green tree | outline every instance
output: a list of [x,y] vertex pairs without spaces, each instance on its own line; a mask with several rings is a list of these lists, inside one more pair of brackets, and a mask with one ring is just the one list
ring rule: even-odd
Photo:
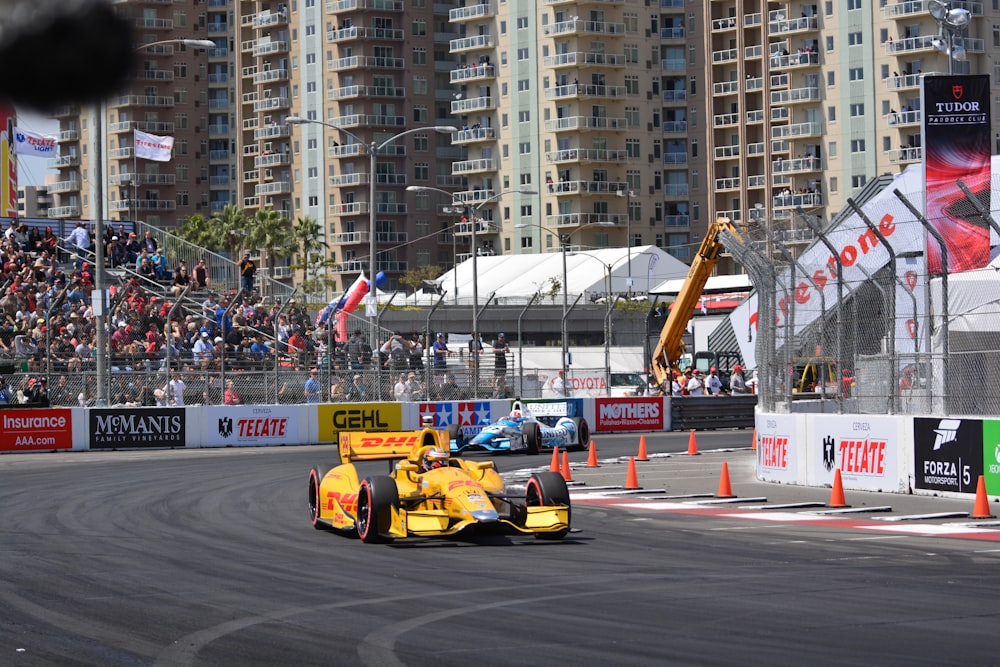
[[295,236],[290,226],[280,213],[270,208],[258,210],[248,224],[248,233],[245,239],[248,248],[260,248],[264,265],[272,270],[276,265],[276,259],[293,255],[297,247]]
[[440,276],[442,271],[439,265],[426,265],[408,271],[401,277],[399,282],[406,287],[410,288],[411,292],[415,292],[422,288],[424,282],[433,280]]
[[221,211],[208,220],[199,214],[192,215],[178,228],[177,233],[180,237],[196,245],[213,252],[221,253],[228,252],[231,258],[238,257],[242,239],[246,234],[246,215],[234,205],[229,204]]
[[291,268],[304,271],[304,279],[301,284],[302,289],[307,293],[323,292],[325,296],[329,288],[335,287],[337,283],[336,278],[330,276],[329,271],[336,267],[336,262],[331,258],[327,256],[326,250],[328,245],[321,235],[321,227],[318,222],[309,216],[298,218],[292,230],[297,246],[297,257]]

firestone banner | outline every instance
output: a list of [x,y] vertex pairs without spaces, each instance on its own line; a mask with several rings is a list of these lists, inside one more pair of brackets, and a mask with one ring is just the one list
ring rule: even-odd
[[[986,75],[921,76],[926,190],[926,217],[943,238],[947,251],[947,269],[950,274],[986,267],[990,258],[990,229],[956,184],[960,178],[988,209],[991,201],[991,142],[990,77]],[[938,276],[943,270],[940,244],[932,238],[927,241],[928,270]]]

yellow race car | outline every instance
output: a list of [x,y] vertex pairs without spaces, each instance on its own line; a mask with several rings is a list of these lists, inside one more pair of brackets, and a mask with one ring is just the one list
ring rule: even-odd
[[[315,466],[309,473],[308,502],[311,523],[315,528],[354,532],[366,543],[383,543],[412,536],[450,536],[465,531],[532,534],[541,539],[561,540],[570,530],[570,496],[563,476],[552,472],[538,472],[529,477],[523,492],[515,494],[508,492],[492,461],[474,461],[451,457],[447,432],[426,428],[420,431],[373,433],[341,433],[339,444],[342,463],[325,473]],[[360,477],[355,462],[381,459],[391,462],[391,474]]]

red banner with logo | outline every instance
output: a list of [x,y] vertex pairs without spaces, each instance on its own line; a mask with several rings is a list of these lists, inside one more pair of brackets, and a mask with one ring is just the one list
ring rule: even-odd
[[0,413],[0,451],[38,451],[72,449],[72,413],[70,409],[2,409]]
[[[990,257],[990,228],[968,201],[956,183],[960,178],[988,211],[991,204],[991,143],[990,80],[989,75],[922,76],[923,122],[926,192],[926,218],[943,238],[947,253],[947,269],[950,274],[986,267]],[[939,241],[933,238],[927,238],[928,269],[934,275],[943,271]]]
[[622,398],[595,398],[595,432],[624,431],[642,431],[663,430],[665,423],[665,414],[664,399],[659,397],[626,397]]

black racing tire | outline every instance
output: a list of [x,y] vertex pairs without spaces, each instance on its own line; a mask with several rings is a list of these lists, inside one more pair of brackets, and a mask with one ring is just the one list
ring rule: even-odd
[[358,535],[364,543],[388,543],[394,539],[383,533],[388,530],[391,519],[391,510],[399,506],[398,490],[394,480],[387,476],[368,477],[361,482],[358,493],[358,499],[356,525]]
[[321,469],[317,467],[313,467],[310,471],[309,475],[308,490],[308,504],[310,520],[313,527],[318,530],[324,530],[330,526],[320,518],[321,510],[320,485],[323,475]]
[[541,428],[537,422],[530,422],[523,428],[523,436],[526,446],[526,453],[529,455],[538,455],[540,451],[542,439]]
[[573,418],[576,423],[579,440],[577,444],[580,450],[584,450],[588,447],[590,439],[590,432],[589,425],[585,418],[579,417],[581,418]]
[[[540,506],[564,505],[568,508],[567,516],[571,520],[571,508],[570,495],[565,480],[559,473],[549,472],[541,472],[532,474],[525,486],[525,505],[529,507]],[[557,532],[545,533],[536,533],[536,538],[547,540],[561,540],[568,534],[569,528]]]
[[449,424],[447,428],[447,432],[450,440],[455,440],[456,445],[460,446],[464,444],[463,439],[463,435],[461,427],[457,424]]

